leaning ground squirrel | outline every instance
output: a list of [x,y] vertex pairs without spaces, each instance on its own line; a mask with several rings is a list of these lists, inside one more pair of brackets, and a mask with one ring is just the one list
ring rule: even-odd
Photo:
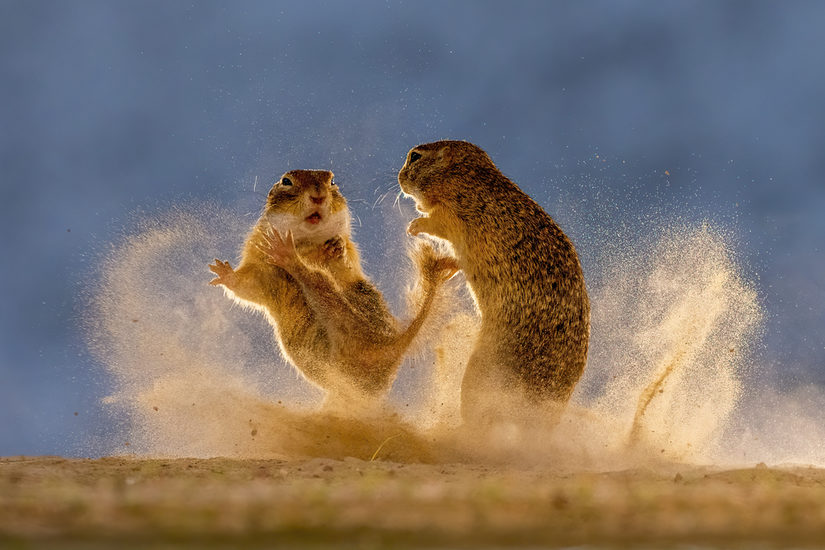
[[283,354],[308,380],[327,391],[327,401],[348,407],[366,398],[380,398],[389,390],[403,356],[428,315],[440,285],[453,275],[457,268],[453,259],[438,255],[432,246],[419,246],[412,252],[419,271],[422,294],[419,312],[403,330],[389,311],[383,297],[362,271],[358,251],[350,236],[350,216],[346,201],[334,181],[332,172],[319,170],[295,170],[286,173],[269,192],[264,211],[246,239],[238,269],[233,270],[229,264],[216,259],[209,269],[218,276],[209,284],[223,285],[229,295],[239,302],[264,312],[274,329]]
[[590,329],[589,302],[581,267],[574,246],[560,228],[539,205],[502,174],[484,151],[471,143],[460,141],[439,141],[412,148],[397,178],[403,191],[414,198],[422,216],[413,220],[407,230],[412,234],[424,233],[450,241],[454,249],[459,267],[463,270],[481,315],[481,328],[462,381],[461,409],[464,420],[485,422],[498,417],[518,417],[520,405],[546,405],[557,407],[567,402],[585,367]]

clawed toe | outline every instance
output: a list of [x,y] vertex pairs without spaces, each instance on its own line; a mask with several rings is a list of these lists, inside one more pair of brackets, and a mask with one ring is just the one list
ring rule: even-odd
[[209,282],[210,285],[215,286],[221,285],[228,286],[229,280],[234,274],[234,271],[229,263],[216,259],[215,259],[213,264],[209,264],[209,270],[217,276]]

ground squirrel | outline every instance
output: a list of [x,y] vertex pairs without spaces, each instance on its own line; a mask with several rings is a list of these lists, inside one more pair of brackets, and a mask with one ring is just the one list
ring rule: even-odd
[[424,233],[447,240],[453,245],[459,267],[464,273],[481,315],[481,328],[462,381],[461,410],[464,421],[517,416],[521,404],[558,406],[568,400],[585,367],[590,330],[589,303],[581,267],[573,244],[544,210],[515,184],[502,174],[484,151],[471,143],[460,141],[440,141],[413,147],[397,177],[402,190],[414,199],[422,216],[412,220],[407,231],[414,235]]
[[229,264],[216,259],[208,268],[218,276],[209,283],[222,286],[237,301],[264,312],[274,329],[283,354],[308,380],[327,391],[327,400],[348,406],[365,397],[382,397],[391,386],[402,357],[427,317],[439,286],[457,271],[453,258],[437,254],[432,246],[417,247],[412,255],[420,274],[421,299],[418,313],[404,330],[389,311],[383,297],[361,270],[358,250],[350,237],[350,216],[345,199],[334,182],[332,172],[320,170],[295,170],[286,173],[269,191],[264,211],[246,239],[239,268],[234,271]]

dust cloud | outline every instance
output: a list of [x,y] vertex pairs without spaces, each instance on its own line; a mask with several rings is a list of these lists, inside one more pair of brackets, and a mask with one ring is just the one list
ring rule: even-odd
[[[796,427],[814,425],[801,401],[790,411],[786,397],[773,396],[778,407],[750,415],[756,393],[745,387],[759,340],[762,312],[754,285],[744,275],[724,232],[711,226],[662,226],[649,239],[613,246],[599,269],[598,282],[589,288],[592,305],[591,349],[588,366],[570,404],[552,426],[498,426],[481,434],[462,428],[459,413],[461,374],[479,322],[468,299],[457,299],[453,317],[427,337],[423,350],[408,359],[400,369],[417,369],[420,388],[403,388],[400,376],[386,404],[369,414],[353,417],[323,408],[323,393],[306,382],[281,357],[270,327],[261,315],[234,304],[208,283],[207,263],[214,258],[234,258],[255,219],[209,204],[180,208],[141,223],[110,250],[103,263],[88,315],[89,344],[117,389],[104,400],[114,416],[125,419],[108,453],[156,456],[279,458],[314,456],[409,461],[477,461],[538,463],[562,469],[608,469],[677,461],[704,464],[777,459],[814,464],[825,461],[818,446],[782,443],[794,453],[771,452],[778,435],[793,440]],[[402,413],[391,397],[401,392],[419,401]],[[794,425],[771,423],[772,414],[800,419]]]

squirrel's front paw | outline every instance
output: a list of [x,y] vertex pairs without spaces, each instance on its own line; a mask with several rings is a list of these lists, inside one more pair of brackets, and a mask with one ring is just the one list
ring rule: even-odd
[[284,238],[276,229],[269,227],[267,231],[261,235],[261,242],[255,246],[263,253],[266,261],[271,264],[282,268],[288,271],[294,267],[298,262],[298,256],[292,232],[289,230]]
[[427,233],[428,217],[419,217],[412,220],[408,226],[407,230],[408,234],[415,236],[419,235],[421,233]]
[[214,264],[210,264],[208,269],[218,276],[209,282],[210,285],[222,285],[231,290],[235,285],[237,277],[235,272],[228,262],[223,262],[215,258]]
[[327,261],[343,258],[345,250],[345,245],[344,241],[339,235],[326,241],[321,247],[323,259]]
[[444,256],[437,259],[435,263],[435,270],[437,274],[437,279],[444,282],[450,279],[461,269],[456,259],[448,256]]

